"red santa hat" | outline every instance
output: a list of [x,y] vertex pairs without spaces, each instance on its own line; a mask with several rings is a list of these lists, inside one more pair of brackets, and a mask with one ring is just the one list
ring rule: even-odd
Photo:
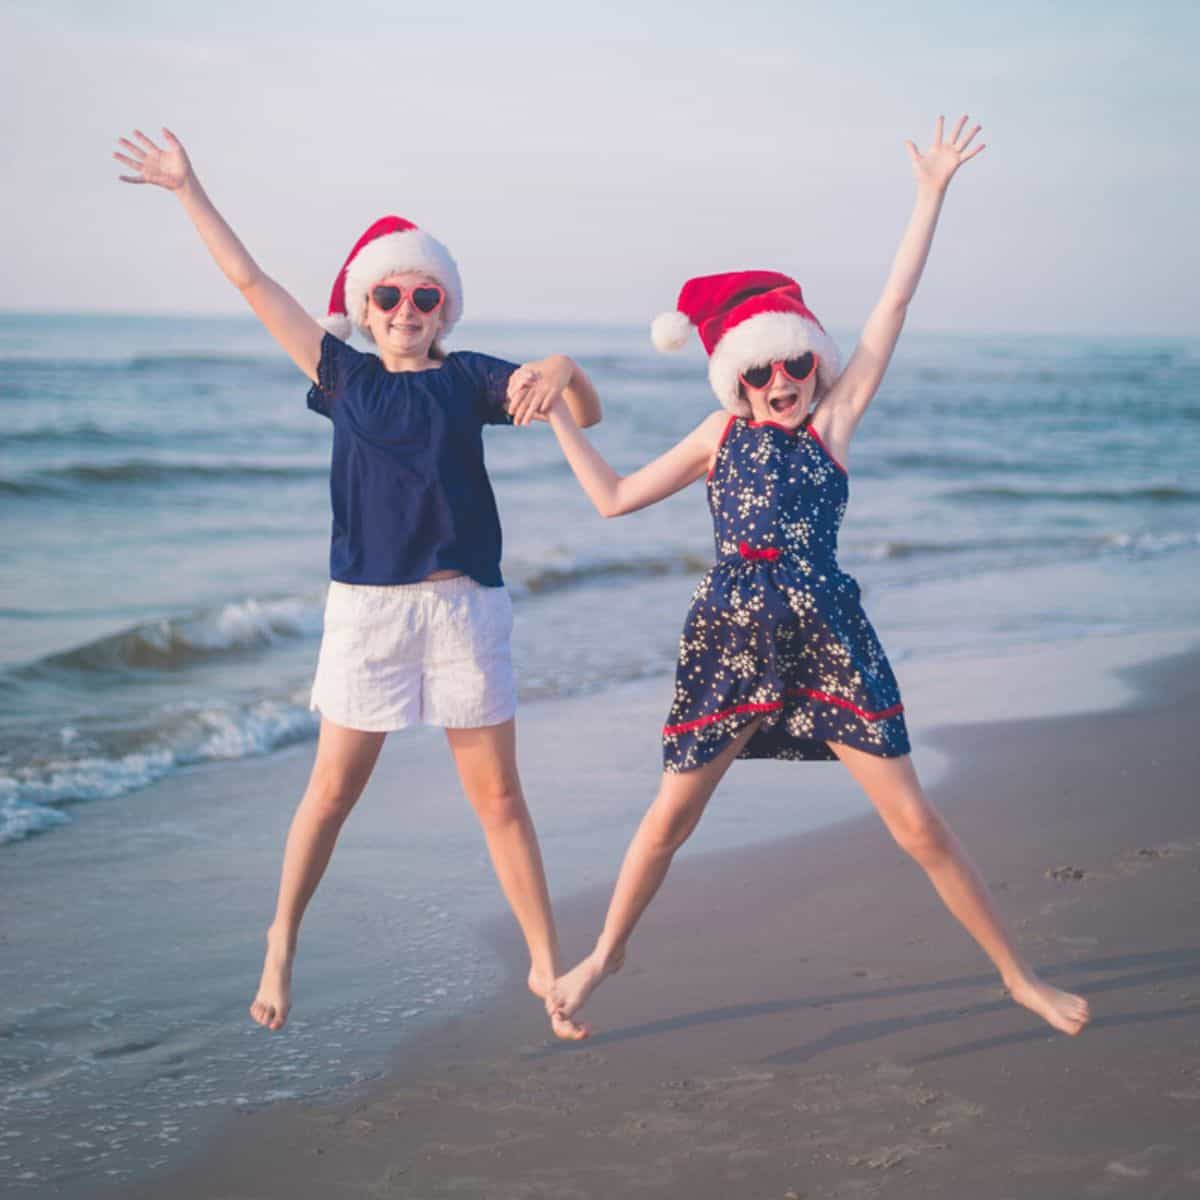
[[442,312],[442,332],[447,334],[462,315],[462,285],[457,266],[444,245],[409,221],[397,216],[385,216],[373,223],[354,245],[334,282],[328,306],[328,315],[318,323],[341,340],[347,340],[354,326],[369,340],[373,340],[366,323],[368,294],[372,286],[388,276],[408,272],[419,272],[429,276],[442,286],[445,296]]
[[656,349],[665,352],[681,350],[694,325],[710,358],[709,380],[722,406],[740,416],[751,416],[750,404],[740,396],[739,375],[744,369],[813,352],[818,358],[818,384],[826,391],[841,371],[837,347],[804,302],[800,286],[789,276],[769,271],[739,271],[694,278],[685,283],[678,296],[677,311],[663,313],[652,322],[651,337]]

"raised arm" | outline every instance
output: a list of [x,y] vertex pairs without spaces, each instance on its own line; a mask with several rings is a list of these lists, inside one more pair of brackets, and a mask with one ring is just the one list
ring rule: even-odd
[[982,126],[977,125],[963,138],[967,117],[961,116],[949,141],[944,140],[944,118],[938,117],[931,146],[923,155],[911,140],[906,143],[917,180],[916,202],[907,227],[903,235],[882,294],[865,325],[852,358],[822,404],[832,410],[832,424],[843,442],[847,440],[877,391],[901,331],[909,305],[923,273],[947,187],[959,167],[985,149],[983,144],[967,150]]
[[183,145],[170,131],[163,127],[164,149],[138,130],[132,134],[136,142],[126,138],[118,140],[122,149],[113,156],[136,173],[119,176],[122,181],[133,184],[153,184],[175,193],[218,266],[239,291],[276,341],[309,378],[315,382],[323,332],[321,326],[290,294],[260,268],[209,199],[196,176]]
[[608,518],[639,510],[671,495],[699,479],[707,472],[729,419],[728,413],[714,412],[681,441],[661,456],[628,476],[619,476],[582,433],[565,399],[559,398],[550,405],[549,421],[567,460],[581,485],[601,515]]

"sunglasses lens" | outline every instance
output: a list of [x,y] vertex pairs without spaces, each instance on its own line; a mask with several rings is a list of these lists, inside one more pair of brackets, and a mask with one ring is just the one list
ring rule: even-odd
[[758,389],[765,387],[770,381],[773,373],[773,366],[769,365],[751,367],[742,372],[742,377],[749,386]]
[[815,366],[815,355],[811,352],[807,352],[798,358],[787,359],[784,363],[784,370],[795,381],[802,382],[808,378]]
[[399,287],[388,285],[382,285],[374,288],[371,293],[372,299],[376,306],[383,311],[388,312],[395,308],[400,302],[402,293]]
[[431,286],[422,286],[414,289],[412,293],[412,302],[419,311],[425,314],[433,312],[442,302],[443,294],[439,288]]

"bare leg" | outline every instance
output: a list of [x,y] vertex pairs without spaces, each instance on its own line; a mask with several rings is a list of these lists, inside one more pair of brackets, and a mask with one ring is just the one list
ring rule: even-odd
[[325,871],[343,823],[365,787],[387,734],[350,730],[322,718],[317,754],[307,788],[294,816],[287,837],[275,916],[267,934],[267,951],[258,992],[248,1011],[256,1022],[275,1032],[284,1026],[290,1006],[290,985],[299,927],[306,908]]
[[[466,793],[479,819],[498,880],[525,938],[532,963],[527,983],[536,996],[544,999],[552,987],[558,968],[558,947],[542,860],[534,827],[522,791],[516,761],[515,722],[511,720],[498,725],[469,729],[446,729],[446,735]],[[564,1016],[550,1014],[555,1035],[571,1040],[586,1036],[586,1030]]]
[[923,867],[942,900],[994,963],[1014,1000],[1038,1014],[1054,1027],[1071,1035],[1079,1033],[1091,1018],[1086,1000],[1045,984],[1021,957],[993,908],[987,889],[962,845],[923,792],[909,757],[883,759],[843,745],[829,743],[874,804],[897,843]]
[[604,927],[593,951],[556,983],[547,1005],[551,1011],[568,1017],[577,1011],[600,982],[622,966],[627,943],[640,917],[664,881],[674,855],[695,828],[714,790],[759,723],[754,721],[718,757],[702,767],[682,773],[664,773],[657,796],[642,821],[627,850],[605,920]]

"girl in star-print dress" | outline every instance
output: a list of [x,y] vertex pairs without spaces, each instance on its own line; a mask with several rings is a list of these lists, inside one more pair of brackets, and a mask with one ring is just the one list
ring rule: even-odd
[[[711,761],[757,717],[757,729],[739,752],[742,758],[833,759],[832,741],[882,756],[907,755],[909,746],[898,688],[884,651],[860,604],[858,584],[837,565],[837,532],[848,499],[847,473],[823,445],[808,415],[794,431],[771,421],[757,422],[729,416],[706,485],[715,528],[717,562],[698,585],[681,639],[674,703],[663,732],[665,770],[681,772]],[[777,297],[788,289],[786,283],[774,289]]]
[[931,146],[923,153],[907,143],[917,182],[917,200],[884,289],[843,372],[835,348],[791,277],[770,271],[741,271],[692,279],[681,290],[676,311],[655,319],[651,334],[659,349],[679,349],[694,326],[710,356],[709,379],[725,411],[713,413],[671,450],[632,475],[620,478],[593,448],[561,402],[551,407],[550,422],[577,478],[603,516],[633,512],[705,477],[718,559],[697,586],[682,635],[673,704],[663,731],[664,770],[658,795],[628,848],[600,936],[592,952],[556,983],[546,1005],[557,1018],[573,1016],[599,982],[622,965],[627,940],[723,775],[736,758],[839,759],[865,790],[896,840],[922,865],[942,899],[995,964],[1013,998],[1065,1033],[1077,1034],[1089,1020],[1087,1001],[1043,983],[1024,961],[1000,922],[976,868],[923,791],[913,768],[900,693],[888,660],[861,605],[859,585],[837,565],[837,532],[848,498],[847,454],[851,436],[879,387],[925,263],[947,187],[960,166],[979,153],[963,117],[948,140],[939,117]]

